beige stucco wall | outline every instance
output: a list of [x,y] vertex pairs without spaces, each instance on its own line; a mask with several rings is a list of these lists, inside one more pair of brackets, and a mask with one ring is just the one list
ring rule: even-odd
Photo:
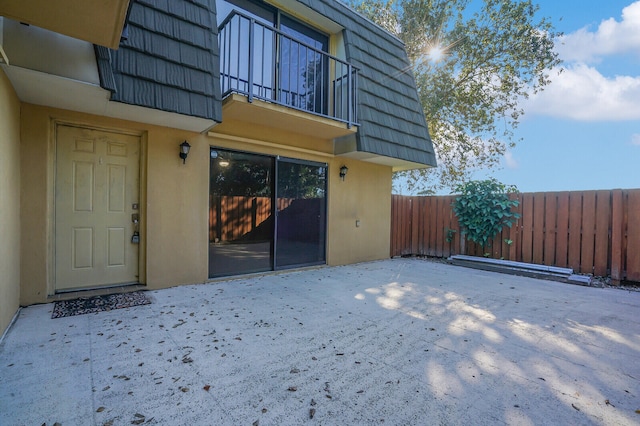
[[0,67],[0,153],[0,217],[0,335],[3,334],[19,307],[20,289],[20,145],[20,103],[11,84]]
[[[328,213],[328,264],[336,265],[383,258],[389,256],[391,184],[391,171],[389,167],[339,158],[324,152],[313,152],[315,139],[293,135],[277,134],[297,141],[294,147],[280,148],[250,139],[213,134],[207,135],[31,105],[22,105],[22,166],[23,170],[22,231],[22,304],[45,302],[53,290],[50,266],[53,260],[52,224],[53,220],[54,145],[53,130],[55,120],[109,130],[139,134],[142,139],[142,188],[141,207],[142,221],[140,250],[143,261],[140,278],[152,290],[176,285],[205,282],[208,278],[208,235],[209,147],[213,146],[329,163]],[[184,166],[178,155],[178,146],[185,139],[193,146]],[[345,182],[339,179],[339,169],[344,163],[350,168]],[[361,226],[356,228],[356,220],[360,220]]]
[[[328,265],[339,265],[388,258],[390,253],[391,200],[392,168],[359,161],[336,158],[331,164],[330,171],[328,249]],[[349,169],[344,181],[339,179],[339,169],[344,163]],[[359,220],[359,226],[355,225]]]

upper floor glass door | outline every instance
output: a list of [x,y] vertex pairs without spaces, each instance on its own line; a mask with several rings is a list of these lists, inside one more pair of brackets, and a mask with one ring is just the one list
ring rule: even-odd
[[328,90],[328,64],[321,52],[328,52],[328,37],[284,15],[280,15],[280,30],[289,37],[282,37],[279,52],[279,86],[278,94],[282,102],[306,110],[326,115],[328,108],[327,96],[325,94]]
[[217,0],[218,12],[222,93],[223,97],[232,92],[245,94],[250,98],[255,97],[313,113],[334,118],[351,124],[355,122],[355,112],[356,70],[347,63],[328,54],[329,36],[287,15],[265,3],[251,0]]

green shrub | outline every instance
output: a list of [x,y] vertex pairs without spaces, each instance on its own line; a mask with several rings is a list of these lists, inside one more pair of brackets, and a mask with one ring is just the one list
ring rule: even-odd
[[497,235],[505,225],[509,227],[521,216],[517,213],[512,212],[512,208],[518,206],[519,200],[510,199],[509,194],[517,193],[517,188],[512,185],[507,186],[492,178],[487,180],[471,181],[457,186],[454,191],[460,194],[453,203],[454,211],[465,236],[469,240],[486,247],[489,241]]

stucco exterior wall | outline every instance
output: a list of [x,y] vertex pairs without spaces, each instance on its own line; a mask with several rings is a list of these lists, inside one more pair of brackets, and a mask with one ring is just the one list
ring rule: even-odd
[[[358,161],[335,158],[330,169],[330,174],[328,244],[328,265],[340,265],[389,258],[391,213],[392,171],[389,167]],[[349,169],[344,181],[339,179],[339,169],[344,163]]]
[[[391,187],[391,168],[340,158],[314,149],[326,150],[326,143],[319,144],[315,138],[278,133],[279,137],[297,141],[294,146],[282,147],[243,137],[229,137],[213,133],[207,135],[31,105],[22,105],[22,166],[23,170],[22,235],[22,304],[29,304],[47,301],[47,295],[53,293],[51,266],[53,258],[52,223],[55,155],[54,130],[56,121],[140,135],[142,143],[141,176],[141,235],[140,254],[141,258],[140,281],[155,289],[184,284],[201,283],[208,280],[208,252],[209,154],[211,146],[271,155],[278,155],[327,163],[329,168],[327,262],[336,265],[385,258],[389,256]],[[191,151],[184,165],[178,155],[178,146],[185,139],[191,144]],[[339,169],[345,163],[350,169],[344,182],[339,179]],[[360,220],[360,227],[356,227],[356,220]]]
[[0,336],[4,333],[19,307],[20,289],[20,126],[20,103],[11,84],[0,67],[0,153],[0,211],[0,272],[2,276],[0,280]]

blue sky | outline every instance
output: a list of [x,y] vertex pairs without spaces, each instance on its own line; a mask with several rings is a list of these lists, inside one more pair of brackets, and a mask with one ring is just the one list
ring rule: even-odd
[[640,1],[606,0],[537,0],[542,15],[550,18],[558,31],[564,32],[564,37],[556,47],[563,61],[564,71],[559,75],[553,73],[553,81],[542,93],[531,98],[524,104],[525,114],[516,132],[516,136],[523,139],[502,158],[502,168],[489,173],[479,170],[473,177],[477,179],[493,176],[504,183],[516,185],[521,192],[632,188],[640,188]]

